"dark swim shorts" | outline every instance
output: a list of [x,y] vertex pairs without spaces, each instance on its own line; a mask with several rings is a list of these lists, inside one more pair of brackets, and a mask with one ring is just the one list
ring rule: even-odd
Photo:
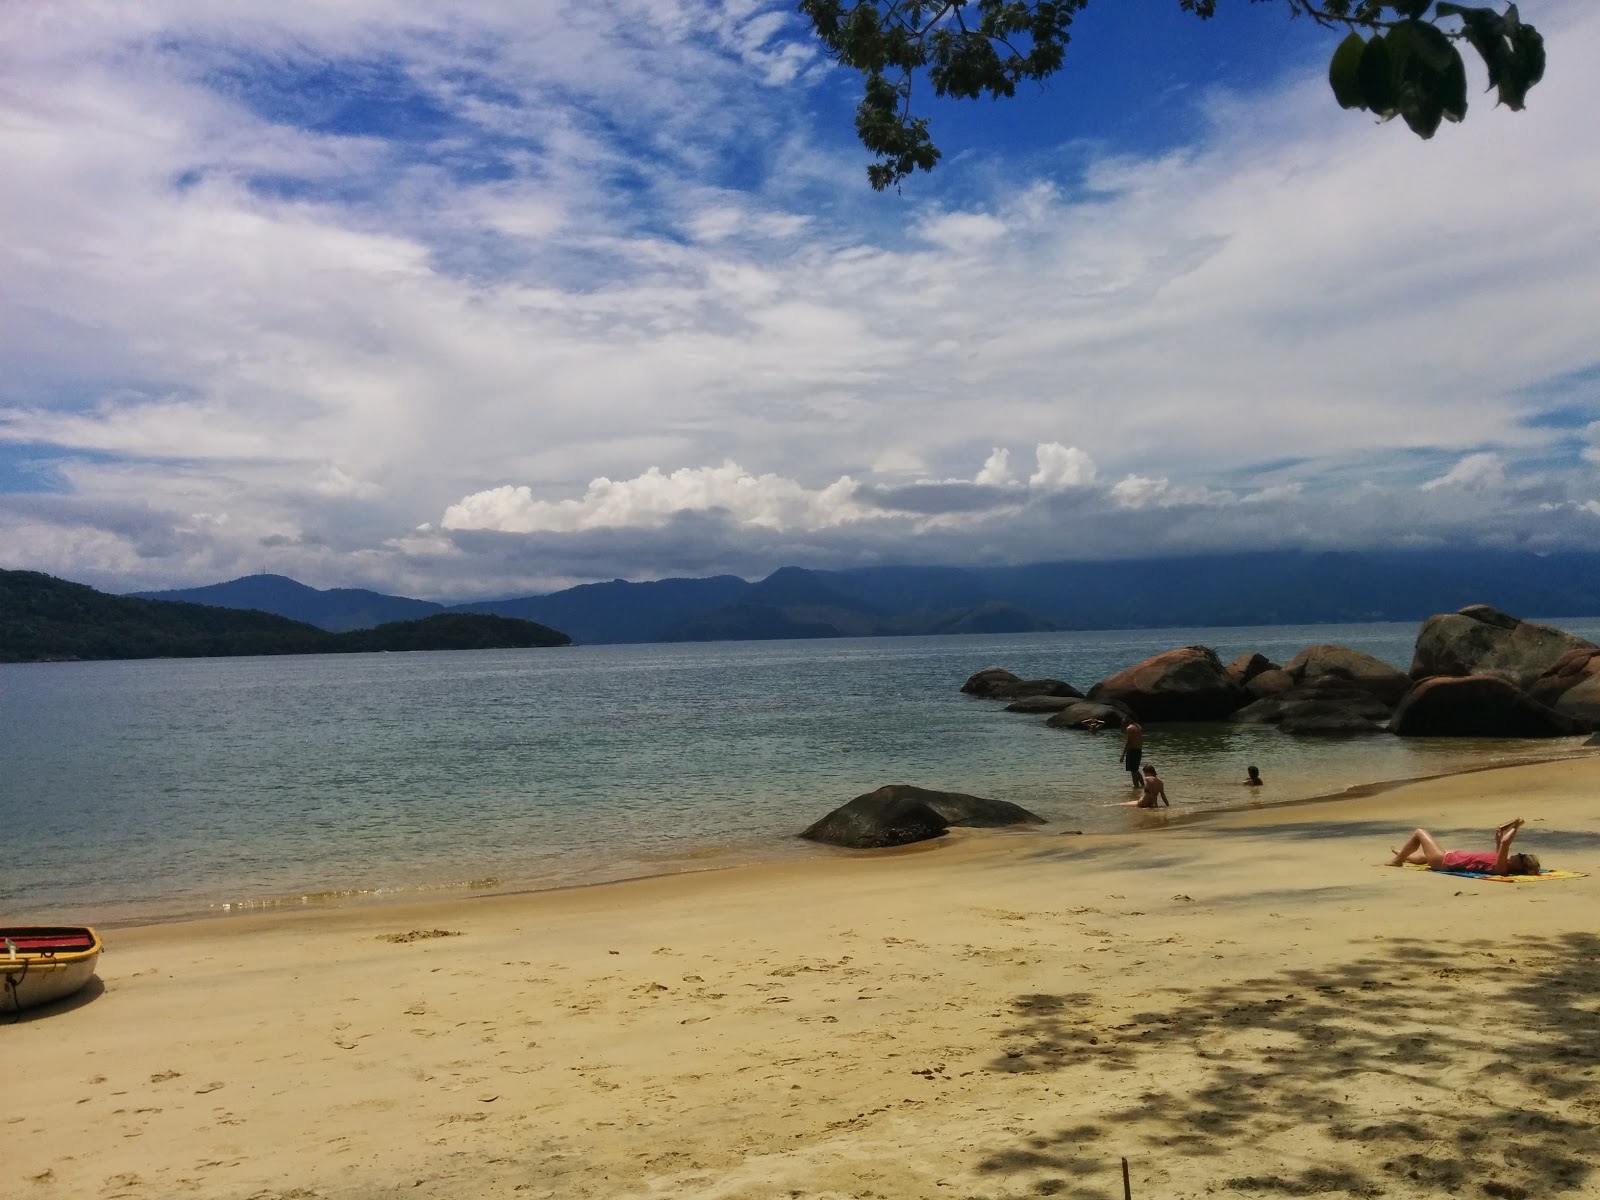
[[1142,748],[1131,748],[1124,753],[1124,768],[1128,771],[1134,773],[1138,772],[1142,759]]

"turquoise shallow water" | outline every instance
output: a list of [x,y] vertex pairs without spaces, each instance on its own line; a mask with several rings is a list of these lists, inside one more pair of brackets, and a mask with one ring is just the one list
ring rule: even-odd
[[[1051,819],[1049,830],[1127,830],[1148,816],[1105,806],[1131,795],[1116,761],[1119,737],[1060,731],[957,691],[966,676],[989,665],[1064,678],[1081,687],[1161,649],[1201,642],[1227,658],[1256,649],[1281,662],[1309,643],[1337,641],[1407,667],[1416,628],[1411,624],[1136,631],[893,639],[579,647],[562,650],[0,665],[0,827],[5,830],[0,917],[103,922],[168,918],[355,897],[552,886],[827,852],[792,836],[831,807],[884,783],[902,781],[1014,800]],[[1295,738],[1255,726],[1155,727],[1147,748],[1177,806],[1193,811],[1244,802],[1244,765],[1258,763],[1269,785],[1250,798],[1288,800],[1362,784],[1557,753],[1574,743]],[[1556,623],[1600,640],[1600,620]]]

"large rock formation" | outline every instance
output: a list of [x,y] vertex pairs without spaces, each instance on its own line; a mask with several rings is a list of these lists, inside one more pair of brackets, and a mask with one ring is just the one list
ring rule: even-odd
[[1017,699],[1022,697],[1040,695],[1057,696],[1075,699],[1082,698],[1082,693],[1063,681],[1055,679],[1023,679],[1003,668],[989,668],[973,674],[961,687],[961,692],[982,698],[1001,699]]
[[1319,644],[1304,649],[1283,665],[1283,670],[1299,685],[1323,678],[1333,678],[1345,680],[1364,690],[1392,708],[1412,686],[1411,678],[1396,668],[1371,655],[1345,647],[1331,644]]
[[1093,685],[1087,699],[1127,706],[1144,722],[1222,720],[1249,702],[1250,694],[1231,678],[1213,650],[1200,645],[1160,653]]
[[1323,675],[1289,691],[1257,700],[1234,714],[1231,719],[1235,722],[1277,724],[1284,732],[1314,734],[1380,733],[1391,714],[1391,707],[1358,683],[1339,676]]
[[1421,680],[1401,702],[1388,725],[1390,732],[1404,736],[1554,737],[1585,733],[1593,727],[1536,702],[1504,678],[1483,674],[1458,677],[1442,676]]
[[895,784],[861,795],[826,815],[800,834],[802,838],[828,844],[860,849],[891,847],[940,837],[950,825],[989,827],[1044,823],[1044,818],[1009,802],[927,789],[905,784]]
[[1419,632],[1409,675],[1415,680],[1438,676],[1490,675],[1505,679],[1521,689],[1528,689],[1572,650],[1599,650],[1593,643],[1555,628],[1517,619],[1486,605],[1472,605],[1455,613],[1428,617]]

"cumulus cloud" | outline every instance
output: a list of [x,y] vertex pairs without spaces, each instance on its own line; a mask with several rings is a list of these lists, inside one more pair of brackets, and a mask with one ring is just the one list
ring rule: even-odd
[[603,477],[592,480],[582,498],[556,501],[537,500],[528,486],[503,486],[469,495],[447,509],[439,525],[446,530],[470,529],[520,533],[579,531],[598,528],[656,528],[682,512],[726,512],[734,522],[781,531],[825,529],[863,519],[868,511],[855,501],[858,484],[847,476],[815,491],[775,474],[754,475],[730,461],[716,467],[684,468],[666,474],[654,467],[633,479],[614,481]]
[[1056,442],[1039,444],[1036,451],[1037,469],[1029,478],[1029,487],[1045,491],[1058,491],[1089,486],[1095,481],[1096,465],[1087,454],[1076,447],[1068,447]]

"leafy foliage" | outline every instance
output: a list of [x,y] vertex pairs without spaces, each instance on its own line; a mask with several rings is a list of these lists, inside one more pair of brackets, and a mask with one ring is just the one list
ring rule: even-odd
[[[868,166],[869,183],[878,190],[897,185],[916,170],[931,170],[942,155],[928,132],[928,120],[912,112],[914,84],[924,76],[936,95],[967,99],[1013,97],[1020,82],[1046,79],[1062,67],[1073,20],[1089,0],[798,0],[822,44],[838,61],[863,73],[865,89],[854,118],[858,137],[877,160]],[[1465,42],[1482,58],[1500,102],[1520,111],[1528,90],[1541,79],[1546,61],[1542,37],[1510,4],[1505,12],[1432,0],[1281,0],[1292,13],[1325,28],[1350,30],[1333,54],[1328,77],[1340,106],[1370,110],[1385,120],[1398,116],[1420,137],[1431,138],[1442,120],[1461,121],[1467,112],[1467,72],[1457,43]],[[1216,0],[1177,0],[1181,8],[1203,19],[1215,15]]]
[[534,622],[471,614],[452,614],[336,634],[273,614],[187,603],[114,596],[37,572],[0,571],[0,661],[9,662],[363,652],[367,651],[508,648],[570,644],[567,635]]

